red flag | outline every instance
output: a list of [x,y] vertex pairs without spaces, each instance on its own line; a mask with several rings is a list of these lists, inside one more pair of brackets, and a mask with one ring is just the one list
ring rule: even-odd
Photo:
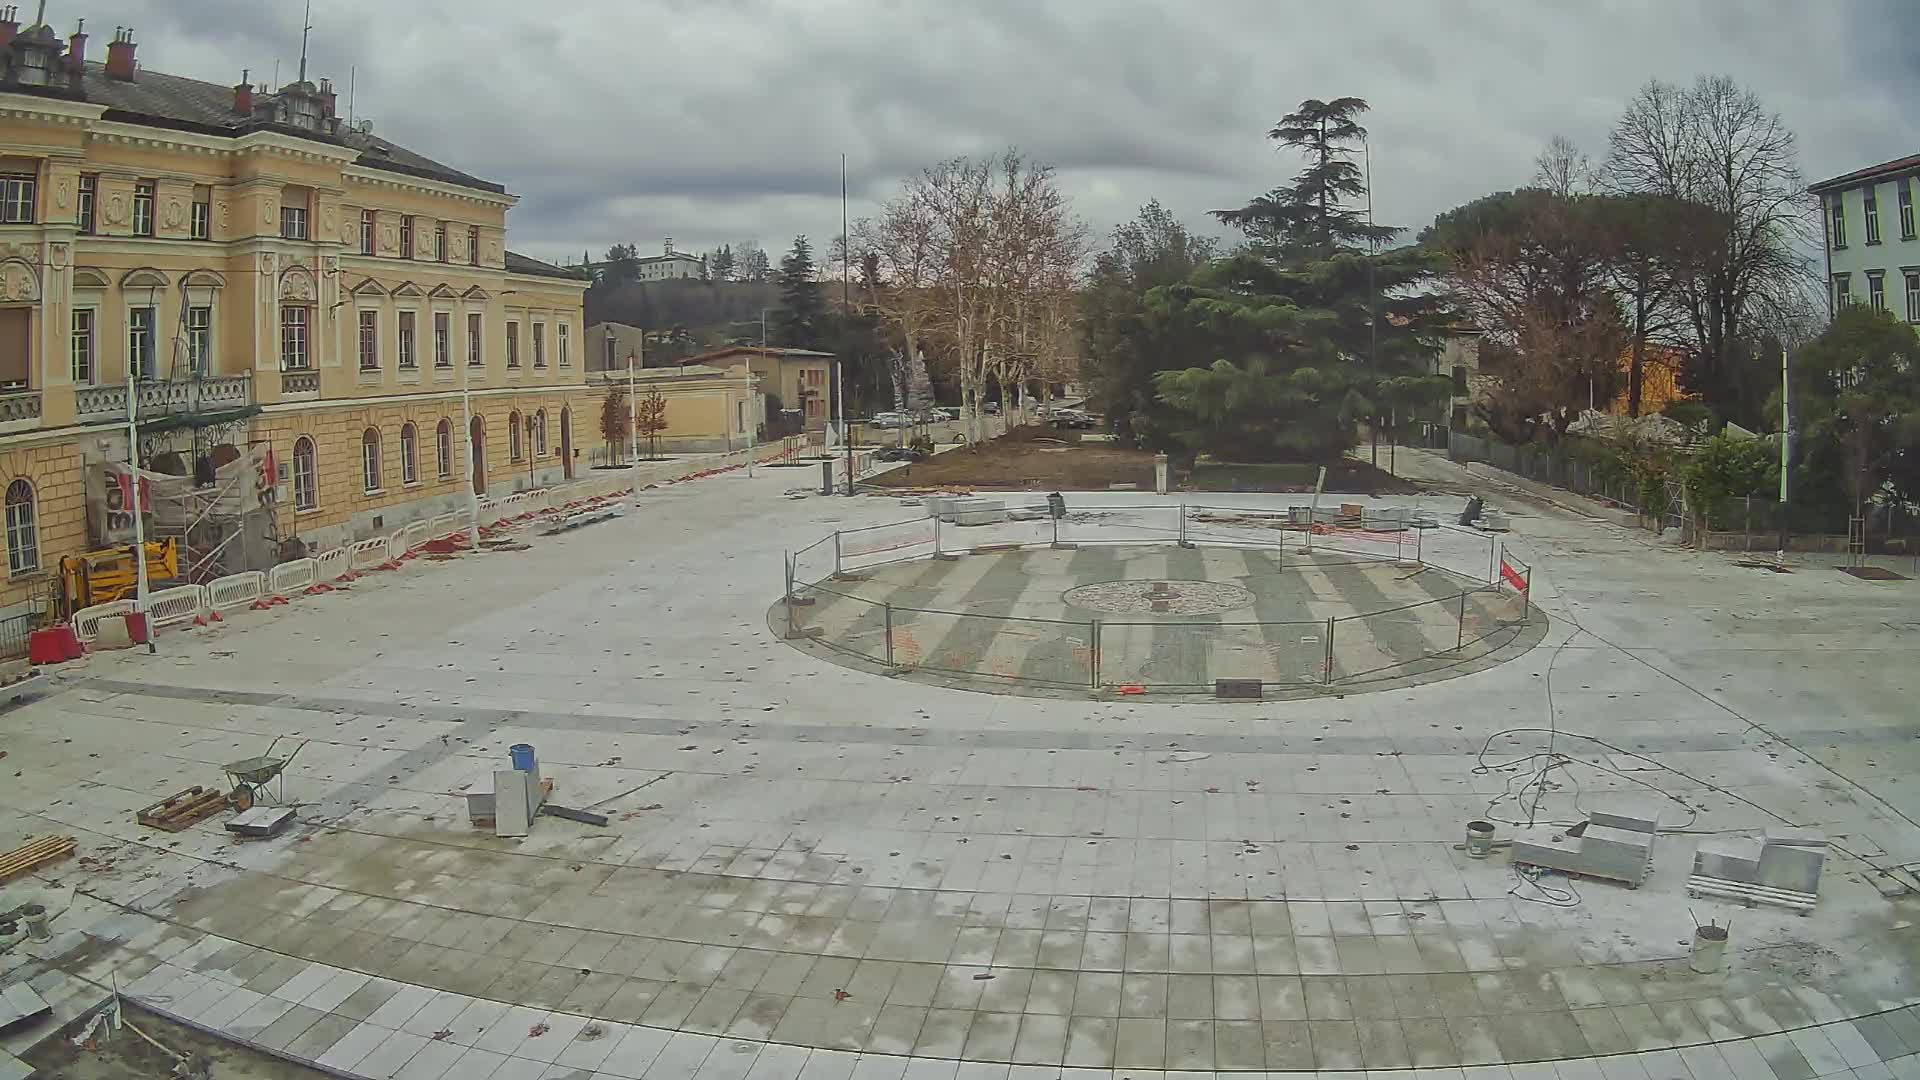
[[1500,571],[1502,579],[1517,591],[1526,592],[1528,585],[1527,579],[1520,574],[1510,563],[1503,558],[1500,565]]

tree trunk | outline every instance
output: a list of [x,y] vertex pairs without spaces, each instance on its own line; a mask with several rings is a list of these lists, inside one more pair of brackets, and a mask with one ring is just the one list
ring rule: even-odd
[[1627,411],[1630,418],[1640,417],[1644,384],[1644,368],[1647,333],[1646,329],[1647,305],[1644,293],[1637,293],[1635,297],[1634,330],[1630,360]]

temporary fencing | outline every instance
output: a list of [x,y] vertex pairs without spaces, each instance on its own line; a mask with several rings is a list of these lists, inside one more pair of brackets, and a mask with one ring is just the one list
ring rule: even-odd
[[310,588],[318,582],[318,561],[312,558],[301,558],[277,565],[270,573],[269,581],[272,593],[281,596]]
[[162,627],[190,621],[202,615],[208,608],[207,591],[204,586],[189,584],[155,591],[148,596],[147,609],[150,622],[154,627]]
[[90,643],[97,639],[99,632],[99,625],[102,620],[113,617],[121,616],[134,610],[134,601],[130,599],[122,599],[91,606],[76,611],[71,620],[77,637],[83,642]]
[[245,571],[216,579],[206,585],[207,605],[212,611],[223,612],[252,604],[265,596],[266,576],[262,571]]
[[[835,532],[783,558],[786,635],[897,671],[919,671],[1059,688],[1208,691],[1221,679],[1257,680],[1270,688],[1343,687],[1416,675],[1481,659],[1514,644],[1532,620],[1527,598],[1531,572],[1492,537],[1462,529],[1311,528],[1285,510],[1116,502],[1109,505],[1077,503],[1060,518],[1044,513],[1045,504],[1009,506],[1006,518],[976,510],[983,524],[965,526],[928,517]],[[1123,616],[1071,619],[954,610],[890,603],[885,593],[862,595],[861,576],[889,563],[926,558],[1096,545],[1244,548],[1259,573],[1366,573],[1339,568],[1347,563],[1406,568],[1379,579],[1398,593],[1429,597],[1356,614],[1317,613],[1315,618],[1238,620],[1231,617]],[[1391,604],[1377,584],[1355,587]],[[1321,595],[1332,588],[1316,582],[1308,594]],[[1422,557],[1430,553],[1447,558],[1445,567]],[[1427,573],[1418,587],[1398,583]],[[1310,534],[1314,552],[1302,554]]]

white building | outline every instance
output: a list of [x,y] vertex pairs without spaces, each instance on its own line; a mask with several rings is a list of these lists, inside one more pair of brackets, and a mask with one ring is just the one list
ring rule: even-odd
[[1830,313],[1850,303],[1864,303],[1880,310],[1888,310],[1910,324],[1920,324],[1920,236],[1916,235],[1915,187],[1920,185],[1920,154],[1890,161],[1811,185],[1809,191],[1821,200],[1829,284]]
[[665,238],[662,256],[639,258],[639,280],[646,281],[673,279],[698,279],[704,275],[706,267],[704,257],[675,251],[673,245],[673,238]]

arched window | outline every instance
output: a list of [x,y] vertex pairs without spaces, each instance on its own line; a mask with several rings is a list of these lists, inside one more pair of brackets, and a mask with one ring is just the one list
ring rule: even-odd
[[515,410],[510,413],[509,422],[509,444],[510,460],[516,462],[521,460],[523,455],[522,420],[521,412]]
[[295,510],[311,510],[317,508],[317,476],[315,442],[311,437],[301,436],[294,444],[292,465],[294,500]]
[[10,574],[16,576],[35,571],[39,568],[38,538],[35,517],[34,494],[32,486],[26,479],[16,479],[7,488],[5,494],[5,520]]
[[417,457],[417,429],[414,423],[408,422],[402,425],[401,441],[403,484],[415,484],[418,480]]
[[362,443],[363,457],[363,490],[369,493],[378,492],[381,488],[380,434],[376,428],[370,427],[364,431]]
[[543,408],[536,413],[533,425],[533,451],[536,459],[547,456],[546,415]]
[[452,440],[450,420],[443,417],[438,423],[436,435],[436,461],[438,478],[444,480],[452,477]]

